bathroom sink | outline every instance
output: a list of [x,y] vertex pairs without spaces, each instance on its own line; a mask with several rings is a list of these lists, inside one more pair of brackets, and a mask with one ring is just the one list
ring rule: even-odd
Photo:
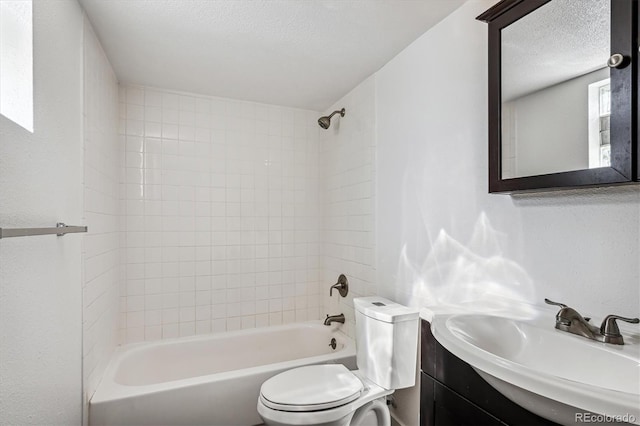
[[436,316],[432,322],[432,331],[437,340],[449,351],[472,366],[486,381],[511,400],[544,418],[563,424],[576,424],[576,412],[594,419],[594,414],[640,425],[640,336],[624,334],[626,345],[615,345],[596,342],[554,329],[554,316],[545,313],[524,319],[520,319],[484,314],[463,314]]

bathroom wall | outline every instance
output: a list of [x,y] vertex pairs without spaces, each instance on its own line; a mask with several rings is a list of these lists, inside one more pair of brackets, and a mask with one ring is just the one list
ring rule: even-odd
[[272,325],[320,318],[319,271],[318,133],[316,112],[140,87],[122,87],[120,102],[123,165],[121,190],[125,232],[123,263],[125,277],[122,283],[120,308],[121,342],[132,342]]
[[[370,78],[333,106],[346,106],[347,114],[338,127],[323,136],[321,148],[323,171],[333,159],[339,158],[337,144],[358,146],[357,136],[352,141],[345,130],[353,117],[375,131],[368,139],[375,152],[355,154],[374,158],[375,206],[369,217],[375,218],[375,244],[367,244],[375,253],[375,262],[365,269],[376,274],[366,288],[404,304],[418,307],[434,305],[467,303],[480,309],[497,297],[542,304],[544,297],[570,304],[599,321],[606,314],[636,315],[640,310],[640,190],[636,187],[615,187],[512,196],[488,194],[487,174],[487,26],[474,18],[496,2],[490,0],[471,0],[427,32]],[[332,241],[355,241],[351,236],[360,229],[360,221],[345,221],[336,227],[324,244],[323,256],[329,272],[325,282],[340,270],[349,276],[359,274],[366,262],[343,262],[332,258]],[[405,424],[416,424],[419,416],[417,388],[396,393],[396,419]],[[370,90],[371,83],[375,86],[374,105],[348,105],[353,94]],[[339,305],[325,296],[325,306],[330,314],[343,309],[348,318],[354,315],[349,300]],[[324,230],[330,230],[330,214],[325,213]],[[324,201],[323,212],[332,205]]]
[[[513,121],[510,125],[514,130],[512,151],[514,166],[512,173],[502,175],[508,177],[528,176],[589,168],[589,153],[590,149],[589,136],[590,117],[589,112],[589,85],[609,78],[609,68],[604,68],[525,95],[503,104],[503,108],[512,108],[511,116]],[[596,134],[599,135],[599,123],[596,117]],[[596,95],[596,111],[598,111],[598,99]],[[599,140],[596,149],[599,157]]]
[[82,290],[83,310],[83,367],[84,401],[88,402],[99,382],[117,342],[118,332],[120,273],[120,208],[119,204],[120,152],[118,145],[118,82],[109,62],[88,20],[85,17],[83,46],[84,66],[83,118],[84,122],[84,222],[90,230],[84,237],[83,256],[83,286]]
[[[401,302],[417,306],[434,304],[470,302],[477,306],[496,295],[542,304],[544,297],[563,302],[593,316],[597,322],[608,313],[635,315],[640,309],[639,263],[640,255],[640,193],[637,187],[616,187],[516,196],[487,194],[487,26],[473,19],[494,2],[477,0],[468,2],[412,44],[376,74],[377,142],[377,279],[381,293],[392,296]],[[437,66],[431,58],[438,58]]]
[[[0,240],[0,378],[0,424],[39,425],[47,424],[68,425],[82,423],[82,314],[81,283],[82,235],[36,236]],[[71,224],[81,224],[83,218],[82,163],[82,52],[83,18],[81,9],[75,0],[53,2],[38,0],[33,2],[34,102],[34,132],[30,133],[0,115],[0,227],[50,227],[61,221]]]
[[[346,317],[344,329],[350,336],[355,337],[353,302],[354,297],[378,294],[375,279],[375,214],[374,210],[375,194],[375,104],[375,77],[371,76],[324,113],[329,114],[335,110],[346,109],[345,117],[333,116],[330,129],[320,131],[320,168],[322,271],[322,280],[320,287],[323,304],[322,316],[344,313]],[[343,272],[348,278],[350,288],[347,297],[342,299],[336,291],[329,297],[329,289]]]
[[[637,185],[511,196],[487,193],[487,26],[474,18],[496,2],[492,0],[471,0],[427,32],[327,111],[346,105],[354,94],[375,88],[374,106],[347,107],[347,116],[322,136],[321,157],[323,171],[339,158],[338,147],[359,143],[347,134],[349,119],[355,117],[375,132],[370,138],[374,152],[359,155],[375,157],[375,192],[375,246],[375,279],[367,280],[382,295],[414,306],[481,301],[496,295],[540,304],[544,297],[559,299],[595,316],[615,312],[630,315],[639,310],[640,193]],[[330,241],[347,241],[360,224],[356,221],[339,226],[324,246],[323,256],[331,256]],[[331,205],[323,198],[323,212]],[[342,272],[353,275],[346,263]],[[331,186],[325,183],[323,197]],[[442,58],[437,65],[430,58]],[[334,174],[326,172],[324,182]],[[326,218],[323,230],[330,229]]]

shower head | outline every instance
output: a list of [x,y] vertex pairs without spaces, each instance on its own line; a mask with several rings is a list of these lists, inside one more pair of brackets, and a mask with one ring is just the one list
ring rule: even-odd
[[330,127],[330,121],[333,116],[333,115],[338,114],[342,117],[344,117],[345,113],[345,109],[343,107],[341,110],[337,110],[332,113],[328,116],[324,116],[319,118],[318,123],[320,127],[326,130]]
[[328,116],[324,116],[318,119],[318,123],[320,127],[326,130],[327,129],[330,127],[330,119]]

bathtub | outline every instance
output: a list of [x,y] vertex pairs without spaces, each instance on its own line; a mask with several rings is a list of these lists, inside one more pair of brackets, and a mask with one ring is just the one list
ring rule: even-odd
[[[233,426],[262,424],[256,408],[260,386],[267,379],[288,369],[310,364],[339,363],[355,370],[355,343],[337,330],[340,326],[327,327],[316,321],[295,324],[122,346],[116,350],[100,384],[89,402],[89,425],[147,425],[151,426],[204,425]],[[336,339],[336,349],[329,346],[332,338]]]

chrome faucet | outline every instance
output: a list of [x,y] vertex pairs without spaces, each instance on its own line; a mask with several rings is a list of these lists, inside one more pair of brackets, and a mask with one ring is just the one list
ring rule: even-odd
[[336,322],[345,324],[345,318],[344,314],[340,313],[342,314],[329,316],[327,313],[326,319],[324,321],[324,325],[329,326],[331,323]]
[[600,327],[597,327],[589,323],[590,318],[586,318],[579,314],[575,309],[571,308],[564,304],[552,301],[545,298],[545,303],[562,307],[556,315],[556,321],[555,328],[559,330],[582,336],[590,339],[605,343],[624,345],[623,337],[619,330],[616,320],[620,320],[636,324],[640,322],[640,318],[627,318],[614,315],[609,315],[605,317]]

